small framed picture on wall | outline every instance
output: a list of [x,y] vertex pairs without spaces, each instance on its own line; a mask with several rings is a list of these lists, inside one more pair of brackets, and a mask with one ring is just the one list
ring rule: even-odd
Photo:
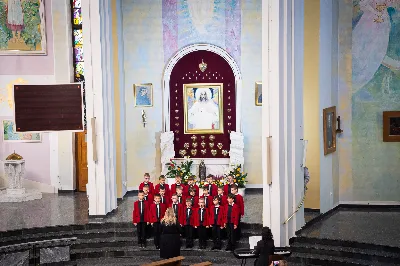
[[383,114],[383,141],[386,142],[400,142],[400,111],[384,111]]
[[324,150],[324,155],[326,155],[332,153],[336,151],[336,106],[334,106],[327,108],[323,109],[323,130]]
[[153,105],[153,87],[152,83],[147,83],[143,84],[134,84],[134,99],[135,107],[152,107]]
[[256,82],[255,85],[255,105],[258,106],[262,106],[262,82]]

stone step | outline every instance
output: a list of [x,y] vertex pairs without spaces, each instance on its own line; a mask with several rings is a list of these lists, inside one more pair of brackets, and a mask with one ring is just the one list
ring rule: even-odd
[[303,253],[310,253],[324,255],[328,255],[336,257],[341,257],[359,259],[377,262],[392,263],[400,261],[400,253],[366,249],[349,247],[335,246],[319,244],[312,244],[308,243],[294,242],[291,246],[292,252]]
[[292,262],[295,263],[300,263],[304,265],[314,265],[337,266],[337,265],[346,266],[363,265],[368,266],[393,266],[398,264],[389,263],[375,262],[361,259],[351,258],[346,258],[334,256],[317,254],[311,253],[304,253],[292,252],[291,256],[287,258],[290,266]]
[[[79,239],[76,243],[71,246],[71,253],[78,253],[84,250],[90,250],[94,248],[97,253],[97,249],[109,248],[116,249],[120,248],[129,247],[138,247],[137,238],[131,237],[117,237],[119,238],[107,239],[97,239],[99,238],[91,239]],[[249,244],[247,239],[242,239],[237,242],[237,248],[249,248]],[[154,247],[154,241],[151,237],[147,241],[147,247]],[[207,245],[210,249],[213,244],[212,240],[207,240]],[[194,239],[194,244],[197,248],[198,244],[198,239]],[[181,241],[183,247],[185,244],[185,240],[182,237]],[[227,240],[222,240],[223,247],[226,245]]]

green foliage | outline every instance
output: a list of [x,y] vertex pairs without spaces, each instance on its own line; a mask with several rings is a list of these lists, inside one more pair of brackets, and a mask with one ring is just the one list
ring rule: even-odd
[[190,169],[193,163],[193,161],[191,160],[186,160],[179,165],[174,161],[171,158],[170,163],[165,164],[168,166],[168,171],[166,175],[167,178],[174,178],[179,175],[180,176],[182,177],[182,183],[187,184],[188,180],[187,180],[192,174]]
[[7,28],[6,24],[7,24],[6,4],[4,1],[0,1],[0,49],[3,49],[7,47],[8,46],[8,42],[12,35],[11,31]]
[[232,176],[234,179],[234,183],[240,188],[245,188],[246,183],[247,183],[246,179],[248,174],[243,172],[242,173],[242,169],[241,165],[237,165],[225,176]]
[[21,36],[26,44],[30,46],[31,50],[35,50],[37,44],[41,43],[41,34],[39,30],[41,22],[39,10],[40,5],[39,1],[35,0],[36,1],[23,1],[22,7],[24,15],[24,29],[21,33]]

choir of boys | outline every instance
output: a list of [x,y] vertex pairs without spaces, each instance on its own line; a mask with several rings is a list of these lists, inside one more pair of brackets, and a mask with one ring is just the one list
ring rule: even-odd
[[207,176],[206,180],[209,184],[202,188],[203,194],[200,198],[198,195],[198,187],[194,182],[193,178],[189,177],[187,186],[184,185],[180,176],[176,176],[176,183],[169,187],[165,182],[165,177],[160,175],[159,182],[153,189],[149,174],[145,172],[144,181],[139,185],[138,200],[134,203],[133,218],[133,222],[137,229],[138,242],[141,247],[146,246],[146,227],[151,225],[154,237],[154,244],[158,250],[161,231],[161,226],[160,222],[164,215],[167,208],[172,207],[186,239],[186,248],[193,248],[193,232],[196,228],[199,238],[199,247],[202,249],[206,248],[207,242],[207,230],[212,230],[213,249],[221,249],[222,244],[221,237],[221,230],[225,228],[228,236],[228,244],[226,250],[234,250],[240,231],[240,222],[241,218],[244,214],[244,204],[243,197],[239,194],[237,185],[233,183],[233,176],[228,176],[228,183],[223,187],[218,187],[212,183],[212,175]]

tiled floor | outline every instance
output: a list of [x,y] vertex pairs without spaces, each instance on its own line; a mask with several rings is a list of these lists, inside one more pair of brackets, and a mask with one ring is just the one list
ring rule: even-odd
[[340,208],[328,217],[304,229],[301,234],[302,236],[313,237],[324,239],[329,239],[360,242],[364,243],[400,247],[400,231],[399,227],[400,223],[400,208],[394,209],[381,209],[362,208],[352,209]]
[[[105,218],[88,219],[88,200],[85,193],[76,193],[67,195],[59,194],[43,194],[43,199],[19,203],[0,203],[0,231],[12,230],[26,228],[78,224],[85,224],[91,222],[130,222],[132,218],[133,201],[137,200],[135,196],[129,196],[120,203],[117,210],[112,214]],[[262,223],[262,193],[248,193],[245,197],[245,215],[242,221],[248,223]]]

